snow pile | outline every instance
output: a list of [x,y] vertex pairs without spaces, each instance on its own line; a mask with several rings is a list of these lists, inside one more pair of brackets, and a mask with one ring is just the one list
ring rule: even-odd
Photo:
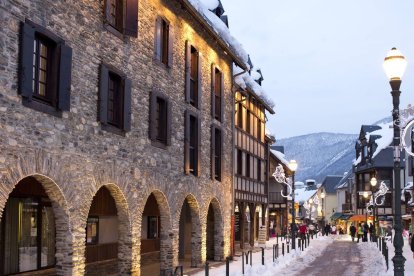
[[[234,71],[236,76],[234,80],[235,80],[236,84],[244,90],[249,89],[252,91],[259,97],[267,104],[271,107],[273,108],[274,107],[274,103],[267,97],[264,90],[261,85],[260,85],[255,81],[254,77],[258,77],[254,73],[252,77],[249,73],[250,72],[243,72],[245,73],[240,72],[239,71],[238,76],[236,72],[241,70],[236,70]],[[255,72],[256,71],[251,71],[251,73]]]
[[288,166],[289,164],[289,160],[288,162],[285,158],[285,154],[282,153],[282,152],[275,150],[271,149],[270,151],[285,165]]
[[189,2],[215,31],[231,49],[236,56],[241,60],[248,69],[250,69],[248,62],[248,55],[241,44],[231,35],[230,31],[224,22],[215,14],[208,9],[213,9],[218,6],[218,1],[208,0],[188,0]]

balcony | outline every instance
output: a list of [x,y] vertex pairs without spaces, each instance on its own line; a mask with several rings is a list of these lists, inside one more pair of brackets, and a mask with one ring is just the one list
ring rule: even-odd
[[281,193],[279,192],[270,192],[269,195],[269,203],[277,203],[281,204],[286,203],[286,198],[282,197]]
[[344,203],[346,204],[342,204],[342,212],[351,212],[353,211],[352,206],[352,204],[350,203]]

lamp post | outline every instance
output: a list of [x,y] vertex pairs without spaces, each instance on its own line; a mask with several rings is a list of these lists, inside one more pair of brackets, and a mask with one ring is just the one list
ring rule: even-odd
[[292,217],[291,231],[292,245],[292,250],[296,248],[295,235],[296,228],[295,219],[295,176],[295,172],[297,168],[298,165],[296,161],[295,160],[291,160],[288,165],[289,168],[292,173],[292,213],[291,211]]
[[400,163],[400,136],[399,103],[401,79],[405,71],[407,64],[407,62],[401,52],[395,48],[392,48],[385,58],[383,65],[385,71],[392,89],[391,93],[393,100],[393,109],[392,113],[393,119],[394,136],[393,140],[394,152],[394,228],[395,232],[394,239],[395,255],[392,259],[394,266],[394,275],[404,275],[404,264],[406,259],[404,258],[402,249],[403,245],[401,211],[401,193],[400,170],[401,172]]
[[[373,235],[372,241],[376,242],[377,236],[376,213],[376,199],[374,195],[374,193],[372,193],[373,207],[373,220],[374,229],[373,233],[370,234]],[[370,183],[372,187],[376,187],[377,183],[377,179],[374,177],[372,177],[370,181]]]
[[[370,194],[368,191],[364,191],[363,194],[363,196],[366,200]],[[367,226],[368,222],[368,210],[366,210],[366,219],[365,223]]]
[[[321,212],[322,222],[324,223],[321,223],[321,228],[325,226],[325,224],[324,219],[325,221],[324,214],[325,214],[324,209],[324,200],[326,195],[324,191],[322,189],[321,195],[320,193],[322,203],[321,210],[322,208]],[[324,233],[324,231],[321,232]],[[321,230],[323,230],[322,228]]]

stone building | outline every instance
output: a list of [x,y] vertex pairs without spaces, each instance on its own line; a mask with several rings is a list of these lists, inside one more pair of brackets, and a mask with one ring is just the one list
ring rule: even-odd
[[[0,183],[1,235],[0,274],[25,273],[43,275],[125,274],[148,275],[149,271],[171,270],[180,264],[186,267],[202,265],[207,259],[222,260],[230,254],[230,243],[233,169],[232,124],[234,113],[234,98],[232,92],[232,62],[244,69],[248,69],[244,53],[216,32],[217,20],[208,19],[206,9],[187,0],[15,1],[7,0],[0,3]],[[263,123],[265,106],[259,100],[255,115]],[[221,16],[222,10],[213,10],[215,16]],[[261,157],[265,156],[265,148],[261,148]],[[250,202],[264,202],[258,198]]]

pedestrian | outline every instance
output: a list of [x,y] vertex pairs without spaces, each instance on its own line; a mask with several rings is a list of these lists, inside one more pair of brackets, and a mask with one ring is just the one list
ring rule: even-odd
[[361,237],[361,239],[362,239],[364,232],[362,225],[362,223],[360,223],[358,227],[357,238],[358,236],[357,241],[358,244]]
[[306,238],[307,231],[307,227],[305,223],[301,223],[303,224],[299,227],[300,238],[303,240],[307,239]]
[[363,242],[367,242],[368,240],[368,235],[369,227],[367,223],[365,221],[363,228]]
[[370,237],[370,242],[373,242],[374,241],[374,237],[373,239],[375,229],[373,224],[371,223],[370,222],[368,230]]
[[411,239],[411,243],[410,244],[411,250],[413,253],[413,259],[414,257],[414,236],[412,236]]
[[353,223],[352,223],[350,227],[350,233],[352,240],[353,243],[354,241],[356,232],[356,228]]

